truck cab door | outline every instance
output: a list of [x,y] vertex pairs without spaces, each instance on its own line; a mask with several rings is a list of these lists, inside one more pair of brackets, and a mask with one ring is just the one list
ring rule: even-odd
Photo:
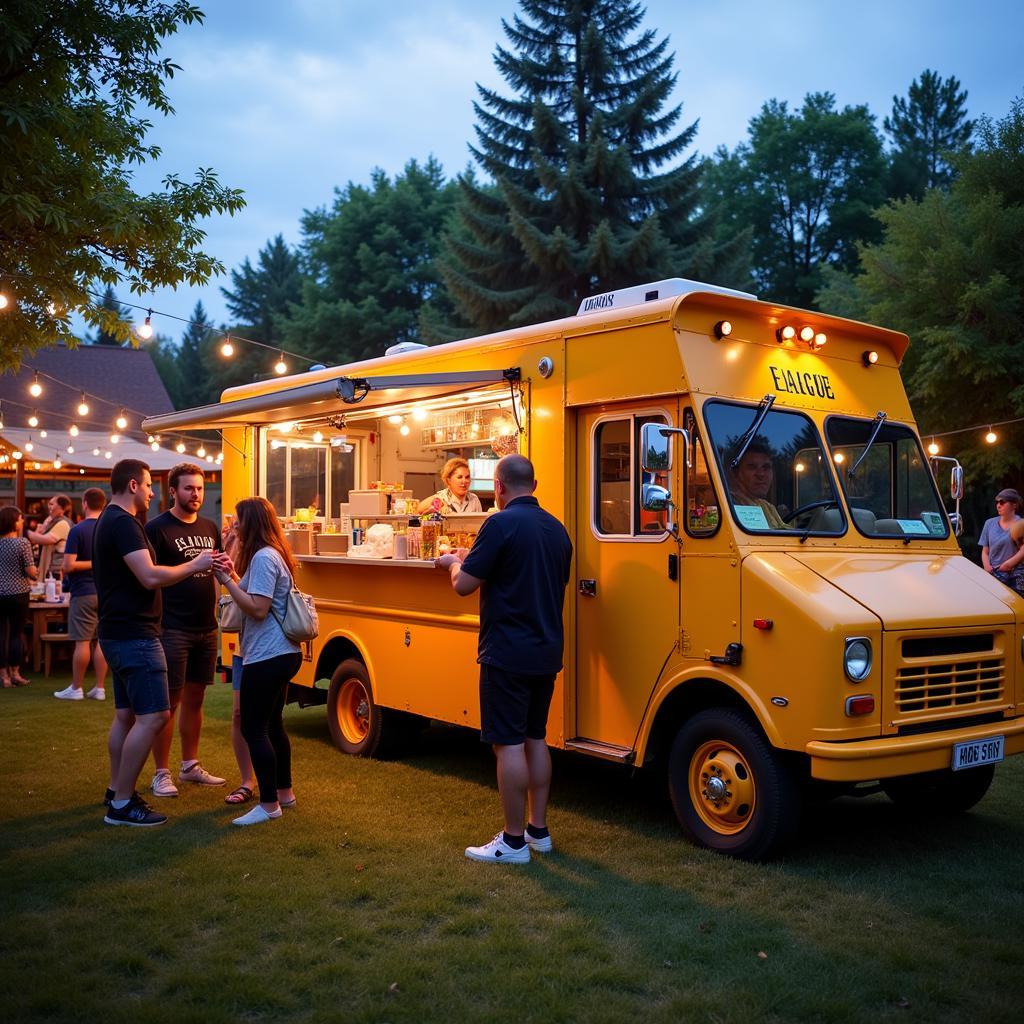
[[[671,530],[673,512],[647,513],[640,508],[640,489],[645,480],[640,463],[639,440],[641,425],[652,420],[678,426],[678,399],[672,398],[579,409],[576,436],[577,508],[575,546],[577,574],[576,578],[575,713],[576,737],[619,748],[632,749],[653,688],[679,637],[679,546]],[[679,457],[671,475],[655,480],[678,494]]]

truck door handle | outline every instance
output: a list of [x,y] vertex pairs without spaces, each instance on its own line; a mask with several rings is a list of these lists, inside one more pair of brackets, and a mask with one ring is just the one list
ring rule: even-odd
[[586,596],[595,597],[597,592],[597,584],[596,579],[580,579],[578,585],[578,590],[581,595]]

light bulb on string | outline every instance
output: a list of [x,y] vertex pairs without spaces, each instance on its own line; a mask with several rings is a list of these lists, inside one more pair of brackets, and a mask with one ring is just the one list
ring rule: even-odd
[[22,459],[23,455],[22,451],[16,449],[12,452],[12,456],[16,461]]
[[185,444],[180,440],[176,446],[177,453],[182,454],[186,453],[186,448]]
[[990,426],[984,438],[984,439],[990,446],[996,443],[998,439],[998,435],[994,432],[991,426]]
[[150,447],[152,451],[157,452],[160,450],[160,445],[156,440],[150,441]]
[[234,354],[234,346],[231,341],[230,335],[227,335],[220,347],[221,355],[225,358],[231,358]]
[[30,436],[24,447],[25,451],[30,452],[34,449],[34,444],[32,441]]
[[206,449],[202,445],[197,449],[196,454],[200,459],[205,458],[206,454]]
[[138,327],[136,332],[139,337],[145,340],[147,340],[153,336],[153,328],[151,324],[152,309],[149,309],[143,324]]
[[101,453],[99,448],[98,447],[94,447],[92,451],[93,456],[99,456]]
[[72,423],[69,427],[68,433],[73,437],[78,436],[79,432],[79,428],[76,424]]
[[120,439],[120,435],[116,433],[112,433],[110,436],[110,443],[115,445],[119,443]]
[[212,463],[214,462],[214,458],[212,455],[208,454],[205,458],[208,463]]
[[288,368],[283,356],[283,353],[279,353],[278,359],[274,365],[274,371],[279,375],[283,375],[287,373]]
[[406,420],[403,418],[401,425],[399,429],[399,433],[403,436],[408,436],[410,433],[410,427]]
[[933,439],[929,444],[927,448],[929,455],[934,456],[938,455],[940,448],[937,442]]
[[82,392],[77,410],[78,414],[83,417],[87,416],[90,412],[90,408],[86,400],[86,396],[84,392]]
[[28,418],[28,425],[34,428],[38,426],[38,418],[37,414],[35,410],[33,410]]
[[29,388],[30,394],[34,397],[39,397],[42,393],[43,389],[39,380],[39,376],[38,372],[34,372],[33,381]]
[[6,309],[9,304],[9,300],[6,294],[0,291],[0,310]]
[[48,436],[48,432],[44,429],[40,430],[40,436],[41,438],[45,438]]
[[55,456],[53,460],[53,469],[58,470],[62,467],[62,462],[59,456]]
[[127,428],[128,422],[124,408],[122,408],[115,422],[118,429],[123,431]]
[[74,454],[75,450],[74,446],[73,445],[69,443],[66,448],[67,453],[70,454]]
[[112,459],[112,451],[108,450],[104,452],[104,458],[108,460]]

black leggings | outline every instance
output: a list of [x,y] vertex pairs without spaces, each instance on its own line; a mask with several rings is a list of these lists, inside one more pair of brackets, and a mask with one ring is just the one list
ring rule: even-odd
[[23,645],[24,625],[27,618],[29,605],[29,593],[0,595],[0,668],[16,667],[20,670],[23,657]]
[[242,735],[248,745],[258,784],[260,801],[264,803],[276,803],[278,788],[291,789],[291,748],[282,718],[288,684],[301,665],[301,653],[288,653],[273,658],[244,665],[240,689],[240,724]]

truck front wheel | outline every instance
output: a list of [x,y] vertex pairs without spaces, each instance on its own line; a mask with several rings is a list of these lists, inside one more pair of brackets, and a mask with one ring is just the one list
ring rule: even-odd
[[795,775],[754,724],[732,709],[716,708],[699,712],[684,724],[675,738],[669,759],[669,789],[675,812],[686,835],[701,846],[750,861],[764,858],[791,839],[800,821],[800,794]]
[[995,765],[985,765],[956,772],[948,769],[882,780],[881,785],[887,796],[896,804],[908,810],[927,815],[953,815],[965,812],[979,802],[986,794],[994,778]]

